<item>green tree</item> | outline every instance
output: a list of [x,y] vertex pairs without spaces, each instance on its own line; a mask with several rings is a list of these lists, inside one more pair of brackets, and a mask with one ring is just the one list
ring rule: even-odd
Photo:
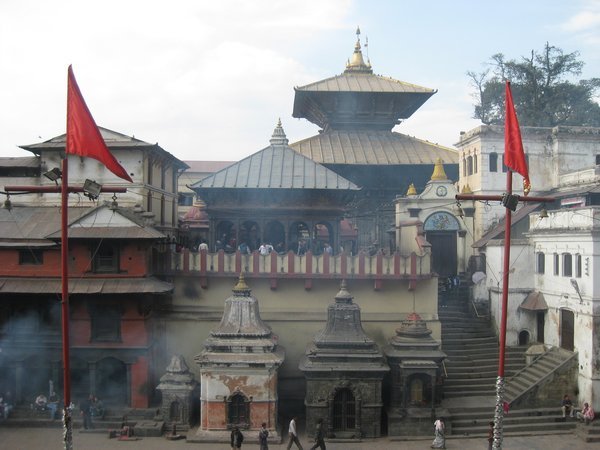
[[577,80],[584,64],[579,58],[579,51],[566,54],[559,48],[546,44],[542,52],[532,51],[530,57],[522,57],[517,60],[506,60],[503,54],[499,53],[492,56],[488,68],[480,73],[469,71],[467,75],[476,90],[473,95],[475,101],[473,117],[480,120],[485,124],[502,124],[504,120],[504,86],[505,80],[511,81],[511,87],[520,124],[526,126],[541,126],[550,127],[560,125],[585,126],[600,126],[600,106],[595,98],[596,93],[600,88],[600,77],[586,80]]

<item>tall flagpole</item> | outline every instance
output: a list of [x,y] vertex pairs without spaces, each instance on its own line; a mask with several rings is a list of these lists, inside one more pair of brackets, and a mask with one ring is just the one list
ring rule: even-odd
[[70,375],[69,307],[68,259],[68,196],[69,192],[68,179],[68,157],[66,154],[62,162],[61,206],[61,274],[62,296],[61,300],[62,324],[63,387],[64,391],[63,430],[64,450],[73,450],[72,435],[72,413]]

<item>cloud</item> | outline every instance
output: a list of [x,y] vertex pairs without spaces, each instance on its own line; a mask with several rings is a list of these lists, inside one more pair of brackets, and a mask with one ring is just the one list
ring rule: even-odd
[[565,31],[571,33],[576,33],[583,42],[589,45],[595,45],[600,44],[600,3],[596,0],[583,2],[581,10],[567,19],[560,27]]

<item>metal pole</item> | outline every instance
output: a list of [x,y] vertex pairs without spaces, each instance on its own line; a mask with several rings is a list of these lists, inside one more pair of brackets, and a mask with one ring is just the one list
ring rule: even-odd
[[[499,357],[498,374],[496,384],[496,401],[494,423],[494,435],[493,450],[502,450],[503,432],[504,398],[505,382],[504,378],[505,366],[505,355],[508,301],[509,276],[510,260],[510,248],[512,211],[506,207],[503,269],[502,298],[502,306],[499,349]],[[512,172],[508,169],[506,191],[508,195],[512,194]]]
[[64,450],[73,450],[72,437],[72,411],[70,386],[69,321],[68,258],[68,196],[69,192],[68,183],[68,160],[66,154],[62,162],[61,216],[61,264],[62,298],[61,306],[62,318],[62,344],[63,366],[64,399],[63,424],[63,430]]

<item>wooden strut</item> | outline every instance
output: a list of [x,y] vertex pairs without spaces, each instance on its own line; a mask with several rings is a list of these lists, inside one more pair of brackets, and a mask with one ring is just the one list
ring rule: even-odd
[[[504,381],[505,365],[507,318],[508,302],[509,277],[510,261],[510,250],[512,215],[512,211],[506,206],[505,221],[505,231],[504,248],[502,286],[502,306],[499,343],[500,341],[498,369],[498,376],[496,386],[496,402],[494,424],[494,450],[502,450],[503,430],[504,398]],[[506,195],[486,195],[458,194],[454,197],[457,201],[464,200],[496,200],[501,201],[507,197],[504,196],[512,196],[512,172],[507,170],[506,191]],[[554,197],[514,196],[518,202],[536,202],[541,203],[554,201]]]

